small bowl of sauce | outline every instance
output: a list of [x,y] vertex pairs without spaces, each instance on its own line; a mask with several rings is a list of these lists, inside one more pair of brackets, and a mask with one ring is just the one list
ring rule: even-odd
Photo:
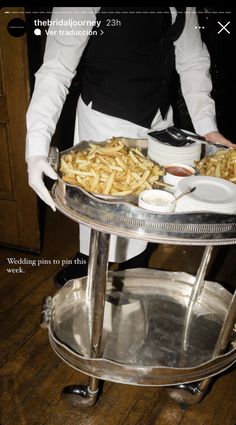
[[189,177],[195,175],[196,171],[194,168],[188,165],[180,163],[170,163],[172,164],[165,165],[165,169],[166,173],[163,177],[164,182],[176,186],[179,181],[183,178]]
[[163,190],[153,189],[149,189],[144,191],[139,194],[138,205],[140,207],[147,210],[158,213],[167,212],[173,212],[175,209],[176,202],[175,201],[175,196],[172,194]]

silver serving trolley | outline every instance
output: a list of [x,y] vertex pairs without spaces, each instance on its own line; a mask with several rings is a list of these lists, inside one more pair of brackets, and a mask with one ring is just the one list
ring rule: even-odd
[[[99,379],[142,386],[167,386],[169,394],[177,402],[187,405],[199,402],[206,392],[212,377],[229,368],[236,360],[236,339],[234,326],[236,319],[236,291],[233,295],[218,283],[204,280],[211,255],[214,246],[236,244],[236,215],[230,215],[207,213],[153,214],[127,202],[116,202],[99,199],[83,190],[66,184],[60,179],[53,185],[52,194],[58,210],[69,218],[92,228],[88,272],[88,277],[71,280],[53,296],[49,296],[44,300],[41,317],[41,326],[48,329],[50,344],[58,356],[70,366],[90,376],[88,386],[82,386],[77,396],[77,405],[91,406],[96,402],[99,386]],[[180,272],[161,271],[153,269],[135,269],[115,272],[107,271],[110,234],[124,237],[165,244],[205,246],[205,250],[196,276]]]

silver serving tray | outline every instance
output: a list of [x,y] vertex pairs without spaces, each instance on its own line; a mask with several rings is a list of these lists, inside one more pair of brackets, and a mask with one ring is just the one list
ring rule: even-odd
[[[52,189],[52,196],[59,211],[60,211],[71,219],[99,231],[116,235],[128,238],[133,238],[160,243],[165,243],[195,245],[219,245],[236,243],[236,215],[229,214],[207,212],[177,213],[162,213],[158,214],[150,212],[138,207],[132,197],[103,197],[103,199],[90,193],[78,186],[66,183],[59,177]],[[88,142],[86,141],[74,146],[72,149],[68,149],[60,153],[56,148],[51,149],[50,156],[50,162],[54,169],[58,171],[60,156],[73,150],[88,148]],[[128,147],[139,146],[145,154],[147,150],[148,144],[148,139],[130,139],[124,138]],[[212,146],[206,146],[208,150],[207,155],[212,150]],[[102,145],[107,144],[104,141]]]
[[106,293],[105,311],[103,328],[101,356],[97,358],[90,358],[90,354],[93,310],[86,299],[86,278],[71,280],[53,296],[47,306],[49,335],[50,343],[57,354],[69,365],[92,376],[111,381],[139,385],[169,385],[197,381],[216,374],[230,366],[236,359],[236,349],[231,345],[225,354],[217,357],[213,355],[216,342],[231,300],[232,295],[218,283],[206,281],[201,294],[193,309],[187,340],[183,343],[188,303],[195,277],[181,272],[168,272],[149,269],[135,269],[119,272],[109,272]]
[[[66,182],[61,178],[59,170],[60,160],[61,156],[69,153],[75,151],[80,151],[88,149],[90,143],[97,143],[102,146],[106,146],[107,141],[102,142],[90,141],[83,141],[68,149],[61,152],[55,147],[51,147],[49,155],[49,161],[52,166],[58,175],[58,179],[60,186],[75,188],[77,190],[82,190],[89,195],[92,195],[100,199],[110,202],[126,202],[130,203],[134,205],[138,205],[138,195],[115,196],[109,195],[103,195],[95,193],[90,193],[85,190],[78,185],[74,185]],[[128,148],[132,148],[136,147],[140,148],[144,155],[148,157],[148,139],[140,139],[128,138],[122,137],[122,140]],[[204,156],[208,156],[217,152],[220,148],[213,144],[208,143],[205,147]],[[157,181],[153,186],[153,187],[173,192],[173,187],[165,183],[165,186],[159,185]],[[195,175],[199,174],[197,171]]]

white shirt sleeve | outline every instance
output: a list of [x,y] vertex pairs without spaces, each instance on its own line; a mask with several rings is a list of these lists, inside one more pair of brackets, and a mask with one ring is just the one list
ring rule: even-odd
[[[55,7],[50,19],[54,24],[48,27],[53,33],[48,34],[46,44],[43,63],[39,70],[35,73],[35,85],[31,101],[27,112],[26,121],[27,125],[26,148],[26,161],[29,156],[42,155],[48,155],[51,139],[55,131],[56,126],[72,80],[76,73],[76,69],[80,60],[89,38],[89,30],[92,30],[92,22],[96,20],[96,14],[100,8],[98,7],[70,7],[66,8]],[[61,24],[63,19],[63,27]]]
[[[217,131],[215,112],[215,101],[211,98],[212,84],[210,73],[210,55],[201,37],[196,9],[195,7],[186,7],[186,21],[184,31],[175,43],[176,67],[177,71],[180,75],[181,87],[184,98],[196,132],[202,135],[206,134],[212,131]],[[171,10],[173,16],[173,8]]]

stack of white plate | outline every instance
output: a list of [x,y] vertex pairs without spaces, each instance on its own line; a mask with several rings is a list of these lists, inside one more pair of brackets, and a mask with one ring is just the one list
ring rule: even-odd
[[191,188],[196,187],[196,188],[193,192],[186,195],[179,199],[176,203],[176,207],[175,212],[190,212],[203,211],[230,214],[236,214],[236,185],[229,181],[220,178],[207,176],[193,176],[180,180],[175,191],[175,196],[177,196],[181,193]]
[[148,155],[150,159],[162,165],[166,165],[173,162],[180,162],[189,165],[194,165],[194,161],[198,161],[200,159],[202,146],[199,143],[187,144],[183,146],[173,146],[159,142],[158,140],[151,137],[149,137],[148,151]]

